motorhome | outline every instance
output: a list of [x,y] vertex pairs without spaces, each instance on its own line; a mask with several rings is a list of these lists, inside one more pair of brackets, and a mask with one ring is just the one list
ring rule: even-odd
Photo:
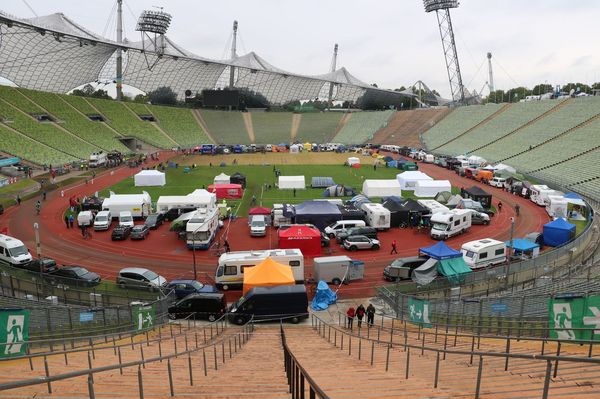
[[90,155],[88,163],[90,167],[100,167],[106,165],[107,161],[107,154],[101,151],[99,152],[95,152]]
[[548,205],[549,201],[548,196],[553,195],[560,195],[561,193],[557,191],[552,189],[545,185],[532,185],[530,188],[530,200],[540,206],[544,206]]
[[461,248],[465,262],[471,269],[476,269],[503,263],[506,262],[506,244],[503,242],[489,238],[467,242],[463,244]]
[[354,280],[364,279],[364,262],[354,260],[347,256],[329,256],[327,257],[317,257],[313,259],[314,263],[314,279],[317,281],[324,281],[336,285],[340,285],[342,282],[347,283]]
[[219,213],[218,209],[213,207],[214,208],[201,208],[196,210],[186,224],[186,241],[188,249],[208,249],[215,237],[219,226]]
[[110,211],[113,218],[118,217],[121,211],[130,211],[133,217],[145,217],[151,213],[151,197],[145,190],[140,194],[115,194],[114,192],[110,192],[110,196],[103,201],[102,206],[102,210]]
[[443,212],[448,212],[450,209],[439,202],[434,200],[417,200],[418,203],[422,206],[428,209],[432,215],[436,213]]
[[268,257],[279,263],[291,266],[296,283],[303,283],[304,279],[304,257],[300,249],[277,249],[275,250],[245,251],[230,252],[222,254],[219,258],[215,278],[215,283],[218,288],[225,290],[233,288],[242,288],[243,284],[243,271],[245,267],[253,267],[260,263]]
[[378,230],[388,230],[390,227],[391,213],[389,209],[385,208],[382,204],[376,203],[365,203],[361,205],[361,209],[365,212],[365,218],[368,225]]
[[32,261],[32,257],[24,243],[16,238],[1,234],[0,235],[0,262],[2,262],[12,266],[17,266],[27,264]]
[[432,238],[443,240],[467,231],[471,226],[471,211],[466,209],[454,209],[447,212],[441,212],[433,214],[430,221],[432,228],[430,234]]
[[199,196],[191,194],[184,196],[160,196],[157,201],[156,206],[156,211],[159,213],[166,213],[172,209],[186,209],[184,210],[203,208],[216,207],[216,197],[213,193],[212,199],[208,196]]
[[548,202],[546,205],[546,211],[550,217],[557,218],[566,218],[568,215],[568,202],[563,196],[553,195],[548,195]]

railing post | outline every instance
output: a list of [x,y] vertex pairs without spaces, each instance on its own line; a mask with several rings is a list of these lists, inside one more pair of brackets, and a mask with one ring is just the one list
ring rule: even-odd
[[158,346],[160,362],[162,362],[163,358],[162,360],[162,348],[161,341],[160,338],[158,342]]
[[505,361],[505,371],[508,371],[509,360],[510,348],[510,342],[511,344],[510,336],[507,336],[506,343],[506,353],[507,355]]
[[95,394],[93,384],[94,384],[92,375],[91,372],[88,376],[87,382],[88,388],[89,398],[91,399],[95,399]]
[[376,342],[372,341],[371,356],[371,360],[370,362],[371,366],[373,365],[374,359],[374,343]]
[[170,359],[167,359],[168,378],[169,380],[170,395],[171,397],[175,396],[174,389],[172,373],[172,369],[171,366]]
[[[92,365],[92,361],[89,350],[87,353],[88,367],[88,368],[90,371],[93,367]],[[92,379],[93,382],[93,376],[91,373],[90,376]]]
[[474,347],[475,343],[475,337],[473,334],[472,336],[471,351],[470,356],[470,360],[469,364],[473,364]]
[[188,362],[189,374],[190,386],[193,386],[193,379],[192,362],[191,355],[188,351]]
[[216,345],[214,344],[213,343],[214,357],[214,366],[215,370],[218,370],[218,365]]
[[122,360],[121,352],[121,348],[119,346],[118,351],[118,358],[119,364],[120,374],[123,375]]
[[144,345],[140,344],[140,358],[142,362],[142,367],[145,368],[145,359],[143,350],[143,346]]
[[391,344],[388,344],[387,348],[386,361],[386,366],[385,371],[387,372],[389,368],[389,360]]
[[483,358],[480,354],[479,358],[479,362],[477,378],[475,395],[475,399],[479,399],[481,384],[481,380],[483,364]]
[[348,351],[348,355],[351,356],[352,342],[352,337],[353,336],[349,335]]
[[546,370],[544,382],[543,392],[542,399],[547,399],[549,390],[550,380],[552,368],[552,364],[550,360],[547,360]]
[[406,362],[405,375],[405,379],[408,379],[409,377],[410,359],[410,347],[408,347],[407,351]]
[[204,371],[204,375],[207,376],[207,369],[206,354],[204,348],[203,350],[203,361]]
[[142,399],[144,399],[143,385],[142,372],[141,368],[138,365],[138,374],[137,372],[138,378],[139,394],[139,398]]
[[[44,365],[46,378],[49,378],[49,368],[46,355],[45,357],[44,355]],[[52,390],[51,383],[49,380],[47,383],[48,394],[52,394]]]
[[558,366],[559,360],[561,349],[561,343],[559,340],[558,343],[556,357],[554,368],[553,378],[556,378],[557,376]]
[[422,337],[421,353],[422,357],[424,354],[425,338],[425,334],[426,336],[425,332],[423,332]]
[[435,378],[434,381],[434,388],[437,388],[438,384],[439,374],[440,353],[441,352],[437,351],[436,358]]

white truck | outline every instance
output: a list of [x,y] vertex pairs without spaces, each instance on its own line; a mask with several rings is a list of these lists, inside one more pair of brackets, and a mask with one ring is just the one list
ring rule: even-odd
[[145,191],[141,194],[115,194],[114,192],[110,192],[110,196],[103,201],[102,206],[102,210],[110,211],[112,217],[114,218],[119,216],[120,212],[125,211],[130,211],[133,217],[145,217],[150,214],[152,209],[151,204],[151,196]]
[[430,234],[433,239],[443,240],[467,231],[471,226],[471,211],[467,209],[454,209],[447,212],[439,212],[432,215],[430,222],[432,226]]
[[476,269],[499,264],[506,262],[506,245],[504,242],[488,238],[485,239],[475,240],[463,244],[461,248],[465,262],[471,269]]
[[339,285],[342,283],[348,283],[353,280],[359,280],[364,278],[364,262],[360,261],[354,260],[347,256],[330,256],[326,257],[317,257],[313,259],[314,263],[314,277],[316,282],[322,280],[335,285]]
[[95,152],[90,155],[89,160],[89,166],[92,167],[100,167],[106,165],[108,158],[106,153],[101,151],[99,152]]
[[388,230],[390,227],[391,213],[389,209],[385,208],[382,204],[378,203],[365,203],[361,205],[361,209],[365,212],[365,219],[368,225],[378,230]]

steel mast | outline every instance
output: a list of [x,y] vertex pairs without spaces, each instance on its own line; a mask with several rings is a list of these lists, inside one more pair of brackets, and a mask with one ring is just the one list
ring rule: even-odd
[[[116,92],[117,100],[122,100],[123,96],[122,85],[122,50],[119,46],[116,51]],[[123,40],[122,11],[122,4],[123,0],[117,0],[117,25],[116,29],[117,43],[122,44]]]
[[[237,39],[238,21],[234,20],[233,25],[233,32],[231,52],[231,61],[233,62],[237,56]],[[230,67],[230,72],[229,87],[232,88],[234,87],[235,75],[235,68],[232,64]]]
[[[334,51],[331,66],[331,72],[334,73],[336,69],[338,50],[338,45],[337,42],[334,46]],[[334,87],[335,83],[334,82],[330,82],[330,84],[328,96],[328,107],[331,108],[332,106],[332,100]]]

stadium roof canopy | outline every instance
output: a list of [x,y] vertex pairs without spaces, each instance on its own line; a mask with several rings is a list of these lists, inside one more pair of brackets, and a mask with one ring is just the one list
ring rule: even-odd
[[[332,101],[356,101],[360,96],[398,101],[415,95],[376,88],[356,78],[345,67],[323,75],[311,76],[288,72],[274,66],[253,52],[227,60],[215,60],[199,56],[184,49],[165,36],[156,41],[144,40],[137,42],[125,41],[120,44],[100,36],[79,25],[61,13],[26,19],[15,17],[0,11],[0,75],[22,87],[45,91],[64,93],[87,83],[101,81],[118,48],[124,51],[123,83],[147,92],[162,86],[171,87],[181,99],[187,89],[196,92],[206,89],[214,89],[229,86],[230,67],[234,66],[234,87],[246,88],[262,94],[274,105],[296,100],[309,100],[322,97],[334,83]],[[115,72],[111,71],[109,76],[114,80]]]

